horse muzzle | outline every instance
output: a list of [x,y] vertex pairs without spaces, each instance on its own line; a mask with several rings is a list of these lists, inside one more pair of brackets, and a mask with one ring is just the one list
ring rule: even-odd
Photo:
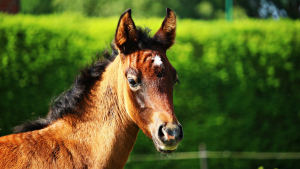
[[176,150],[179,143],[183,138],[183,132],[181,124],[169,123],[165,124],[163,124],[159,125],[158,129],[153,136],[152,135],[156,147],[159,152],[166,153],[170,153]]

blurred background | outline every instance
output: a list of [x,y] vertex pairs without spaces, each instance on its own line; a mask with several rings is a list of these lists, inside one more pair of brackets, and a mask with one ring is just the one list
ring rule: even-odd
[[1,11],[5,12],[14,13],[32,14],[34,15],[58,13],[68,12],[79,13],[85,16],[92,17],[101,17],[118,16],[126,9],[130,8],[134,10],[137,18],[154,17],[164,17],[165,13],[162,9],[168,7],[176,11],[177,15],[183,18],[203,19],[207,20],[224,18],[225,8],[225,4],[229,3],[233,4],[234,18],[266,18],[273,17],[271,18],[287,17],[292,19],[296,19],[300,17],[299,10],[299,0],[209,0],[174,0],[170,1],[166,0],[145,0],[141,1],[137,0],[114,0],[110,1],[102,0],[45,0],[1,0],[0,3],[1,7]]
[[184,138],[176,153],[166,156],[157,153],[151,140],[140,131],[136,143],[125,168],[188,168],[263,169],[300,168],[300,54],[300,0],[174,0],[170,1],[164,0],[110,0],[0,0],[0,136],[11,134],[14,126],[47,114],[51,100],[70,87],[79,70],[89,64],[96,54],[107,49],[113,38],[119,17],[127,8],[132,8],[132,16],[136,24],[142,27],[146,26],[153,30],[152,35],[158,30],[165,15],[165,8],[169,7],[175,11],[178,17],[176,43],[167,53],[169,60],[177,70],[181,84],[176,86],[174,93],[175,112],[184,129]]

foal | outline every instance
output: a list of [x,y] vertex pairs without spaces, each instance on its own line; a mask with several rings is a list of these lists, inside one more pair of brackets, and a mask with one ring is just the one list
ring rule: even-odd
[[153,37],[149,37],[148,31],[136,27],[131,17],[131,9],[125,11],[120,17],[114,40],[113,59],[95,63],[88,69],[81,72],[71,89],[60,96],[55,102],[46,118],[31,122],[15,128],[16,134],[0,137],[0,168],[108,168],[123,168],[135,143],[138,132],[140,128],[148,137],[152,139],[158,151],[164,153],[170,153],[174,151],[183,137],[182,128],[175,115],[173,104],[173,94],[174,86],[178,81],[176,71],[167,59],[166,50],[171,47],[174,42],[176,27],[176,18],[175,13],[167,7],[167,14],[160,28]]

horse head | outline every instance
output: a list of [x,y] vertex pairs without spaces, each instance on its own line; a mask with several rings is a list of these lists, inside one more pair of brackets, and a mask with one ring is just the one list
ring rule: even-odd
[[131,17],[131,11],[130,9],[126,11],[121,15],[116,32],[114,40],[115,47],[118,49],[121,62],[122,73],[118,78],[120,91],[123,92],[125,108],[127,113],[130,117],[147,136],[152,139],[157,150],[163,153],[170,153],[176,150],[179,143],[183,138],[183,133],[181,124],[178,121],[175,115],[173,103],[173,94],[174,86],[179,82],[176,70],[171,64],[166,56],[166,52],[174,43],[176,28],[176,15],[171,9],[167,8],[167,14],[160,28],[153,37],[148,38],[144,36],[140,29],[136,27]]

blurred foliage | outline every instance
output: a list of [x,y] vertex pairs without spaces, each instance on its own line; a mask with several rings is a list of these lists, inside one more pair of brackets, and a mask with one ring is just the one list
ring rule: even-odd
[[199,15],[203,18],[207,18],[211,19],[212,17],[213,11],[213,7],[210,2],[206,1],[204,1],[200,2],[196,7],[196,10]]
[[[236,151],[285,152],[300,152],[299,144],[300,136],[298,132],[300,116],[300,56],[300,21],[281,20],[277,22],[257,20],[250,20],[235,22],[231,24],[221,21],[208,22],[191,20],[178,20],[176,43],[167,54],[172,64],[177,70],[181,84],[177,86],[174,92],[174,104],[177,117],[183,126],[185,136],[177,151],[198,151],[198,144],[204,141],[209,151],[221,151],[225,150]],[[91,56],[105,49],[112,40],[117,24],[118,18],[88,18],[72,14],[40,16],[17,15],[13,16],[0,14],[0,91],[1,95],[0,110],[0,136],[10,134],[12,127],[24,122],[47,114],[51,99],[70,87],[80,68],[91,62]],[[300,168],[300,164],[295,160],[251,160],[229,159],[208,159],[209,168],[237,168],[250,169],[262,166],[266,168]],[[148,162],[136,162],[128,163],[125,168],[172,168],[199,168],[199,160],[186,160],[170,161],[166,159],[162,161]],[[152,140],[140,132],[132,154],[156,153]],[[149,19],[134,19],[136,25],[147,25],[156,32],[163,19]]]
[[[164,8],[168,7],[176,11],[177,15],[182,18],[196,18],[209,19],[224,18],[224,15],[225,1],[215,0],[171,0],[173,1],[165,0],[142,0],[144,1],[136,0],[79,0],[21,0],[21,12],[26,13],[35,14],[50,13],[57,12],[55,13],[65,12],[80,13],[86,16],[98,16],[102,17],[113,16],[119,16],[126,9],[130,8],[136,13],[138,17],[163,17],[165,14]],[[281,13],[283,9],[289,17],[295,19],[300,17],[300,13],[299,8],[300,4],[297,0],[234,0],[234,12],[239,14],[237,16],[261,17],[259,11],[263,10],[271,15],[281,15],[276,13]],[[272,12],[268,10],[272,8]],[[233,18],[237,18],[236,14]]]
[[21,0],[21,11],[22,13],[37,14],[46,14],[51,13],[53,12],[52,1],[53,0]]

